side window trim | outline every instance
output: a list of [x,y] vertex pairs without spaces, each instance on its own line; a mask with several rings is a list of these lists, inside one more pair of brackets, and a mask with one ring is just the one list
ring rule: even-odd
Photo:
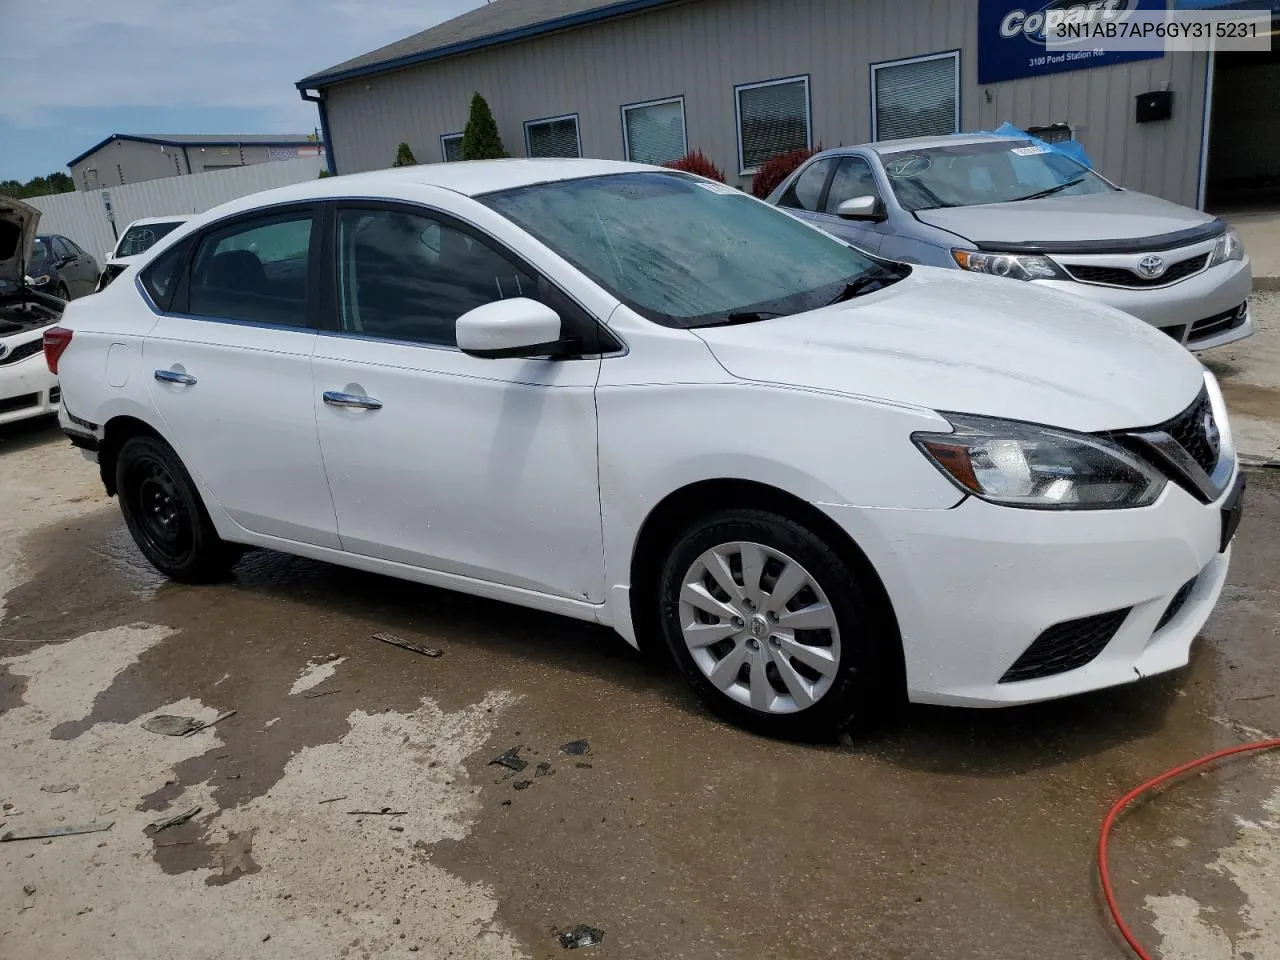
[[[320,282],[318,265],[322,263],[321,250],[324,221],[322,215],[324,204],[315,202],[295,202],[241,212],[205,225],[198,231],[184,237],[178,244],[188,244],[173,296],[169,300],[167,310],[155,304],[157,311],[166,316],[203,322],[229,324],[289,331],[316,331],[323,314],[320,301],[316,295]],[[289,325],[243,320],[234,318],[191,314],[190,309],[190,294],[191,276],[196,255],[203,242],[212,234],[257,220],[269,220],[309,212],[312,219],[307,257],[306,322],[302,325]]]
[[544,273],[507,245],[481,228],[452,213],[424,203],[384,199],[351,197],[325,201],[324,228],[322,314],[323,324],[317,329],[324,335],[366,339],[418,348],[458,352],[458,347],[422,341],[411,341],[341,330],[340,306],[340,273],[338,260],[337,229],[339,214],[345,210],[369,211],[388,210],[434,219],[444,226],[461,232],[484,245],[515,268],[534,278],[540,292],[544,284],[574,312],[567,320],[586,326],[582,356],[561,359],[582,359],[624,352],[626,347],[602,322]]

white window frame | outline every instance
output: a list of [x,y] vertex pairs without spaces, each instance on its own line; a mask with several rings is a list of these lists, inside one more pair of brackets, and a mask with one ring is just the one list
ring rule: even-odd
[[895,60],[870,64],[871,127],[873,141],[879,141],[876,73],[882,68],[888,68],[935,60],[951,58],[953,62],[955,89],[955,113],[953,134],[961,131],[961,111],[962,103],[960,49],[942,52]]
[[530,143],[529,128],[535,125],[546,124],[568,120],[574,120],[578,157],[582,158],[582,149],[579,113],[568,114],[539,118],[532,120],[524,121],[523,126],[526,158],[532,158]]
[[461,141],[464,135],[464,132],[449,133],[440,135],[441,162],[449,162],[445,147],[446,141],[456,140]]
[[630,162],[636,162],[631,159],[629,137],[627,127],[627,115],[629,111],[675,103],[680,104],[682,123],[683,145],[683,156],[687,156],[689,152],[685,99],[683,95],[668,97],[633,103],[625,104],[621,106],[621,119],[624,153],[624,159]]
[[737,153],[739,176],[750,176],[759,170],[759,166],[746,167],[743,154],[741,101],[740,97],[741,91],[755,89],[770,86],[803,82],[805,95],[806,149],[812,149],[813,144],[810,76],[806,74],[764,81],[734,85],[735,117],[735,134],[737,142]]

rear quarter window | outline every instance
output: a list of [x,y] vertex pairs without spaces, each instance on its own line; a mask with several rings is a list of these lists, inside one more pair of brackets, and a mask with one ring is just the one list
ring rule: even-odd
[[160,254],[141,271],[140,278],[143,286],[157,308],[163,312],[169,310],[191,247],[190,240],[183,240]]

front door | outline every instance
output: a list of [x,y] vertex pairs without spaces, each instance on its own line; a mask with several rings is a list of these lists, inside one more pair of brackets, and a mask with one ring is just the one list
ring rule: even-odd
[[312,209],[297,209],[244,219],[199,237],[187,281],[180,285],[170,312],[160,316],[143,345],[144,368],[156,407],[179,456],[235,522],[253,533],[337,549],[340,545],[316,430],[310,362],[317,335],[310,324],[316,301],[309,288],[309,265],[318,255],[318,228],[314,230]]
[[860,156],[846,156],[840,158],[822,200],[821,209],[810,218],[825,230],[869,252],[878,252],[890,228],[887,221],[851,220],[838,216],[837,211],[842,202],[859,197],[870,196],[880,199],[883,207],[883,198],[868,160]]
[[419,208],[386,204],[342,206],[335,212],[335,265],[339,332],[318,337],[313,363],[315,416],[343,548],[349,552],[578,600],[601,601],[604,590],[594,394],[600,359],[478,359],[456,348],[455,321],[463,312],[493,300],[517,296],[539,297],[539,278],[493,242],[448,218]]

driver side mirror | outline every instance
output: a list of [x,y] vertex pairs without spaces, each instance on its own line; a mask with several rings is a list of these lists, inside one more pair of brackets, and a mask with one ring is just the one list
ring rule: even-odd
[[456,320],[456,338],[459,349],[470,356],[489,359],[554,355],[562,351],[564,344],[561,338],[561,319],[555,311],[540,302],[523,297],[492,301],[465,313]]
[[864,195],[845,200],[837,206],[837,215],[842,218],[851,220],[872,221],[882,221],[887,218],[883,202],[878,196]]
[[109,260],[114,258],[114,249],[108,251],[103,255],[103,260]]
[[75,257],[70,255],[65,255],[58,258],[56,262],[56,267],[62,267],[72,263],[75,259]]

